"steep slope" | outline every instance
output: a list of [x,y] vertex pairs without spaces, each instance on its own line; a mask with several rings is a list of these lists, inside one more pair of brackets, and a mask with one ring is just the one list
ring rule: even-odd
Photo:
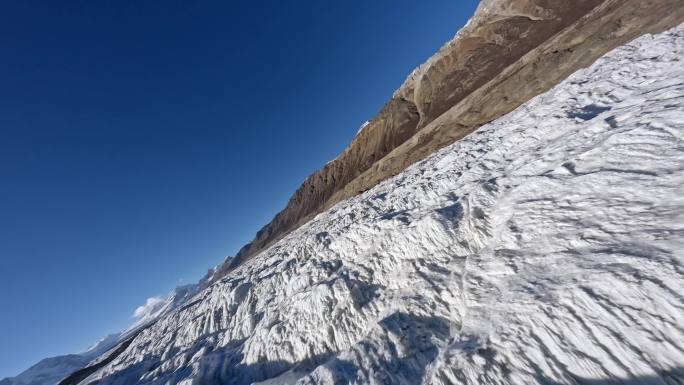
[[248,384],[260,381],[264,384],[462,384],[602,384],[601,379],[668,384],[684,382],[684,152],[684,25],[665,33],[641,38],[606,55],[589,68],[575,73],[560,85],[364,193],[340,203],[293,232],[141,331],[118,356],[84,380],[81,384]]
[[391,99],[337,158],[309,177],[293,195],[284,209],[268,224],[259,231],[253,241],[240,250],[234,263],[249,258],[332,205],[366,190],[488,122],[512,110],[536,95],[547,90],[576,70],[586,66],[611,49],[644,33],[660,32],[684,21],[684,4],[679,0],[488,0],[482,2],[468,24],[436,54],[413,72]]

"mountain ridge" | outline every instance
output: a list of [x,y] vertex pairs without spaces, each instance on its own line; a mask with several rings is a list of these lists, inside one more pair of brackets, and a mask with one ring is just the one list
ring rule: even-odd
[[549,89],[571,73],[590,64],[609,50],[642,34],[660,32],[684,21],[684,7],[676,0],[585,0],[574,2],[558,0],[490,0],[482,2],[469,22],[434,55],[410,74],[388,102],[340,155],[307,178],[273,220],[258,231],[253,241],[241,248],[232,261],[232,268],[254,256],[291,231],[337,203],[365,191],[439,149],[461,138],[478,127],[512,110],[531,98]]

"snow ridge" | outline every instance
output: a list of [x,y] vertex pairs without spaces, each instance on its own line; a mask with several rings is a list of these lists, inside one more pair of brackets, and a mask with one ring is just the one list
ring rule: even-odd
[[239,384],[573,384],[602,379],[618,380],[647,379],[656,383],[684,382],[684,222],[684,26],[655,36],[646,35],[606,55],[589,68],[576,73],[555,88],[368,191],[332,207],[249,262],[203,290],[140,332],[121,355],[82,382],[86,384],[171,384],[208,383]]

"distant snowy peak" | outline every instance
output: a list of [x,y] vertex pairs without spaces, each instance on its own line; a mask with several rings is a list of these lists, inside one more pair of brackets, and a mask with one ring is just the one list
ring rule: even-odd
[[91,358],[76,354],[47,358],[42,360],[17,376],[10,378],[6,378],[0,381],[0,385],[54,385],[60,380],[68,375],[72,372],[88,364]]
[[114,333],[106,336],[101,339],[86,350],[86,351],[80,354],[83,356],[94,357],[98,356],[102,354],[108,350],[117,343],[120,339],[121,333]]
[[682,237],[684,218],[684,65],[684,26],[661,34],[644,36],[606,55],[590,67],[575,73],[555,88],[365,192],[330,208],[220,279],[188,291],[192,296],[142,329],[79,381],[81,385],[160,384],[543,384],[684,384],[684,241]]

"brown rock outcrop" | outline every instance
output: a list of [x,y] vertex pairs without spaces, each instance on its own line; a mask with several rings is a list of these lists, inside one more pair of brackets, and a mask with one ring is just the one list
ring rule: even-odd
[[268,224],[258,232],[254,241],[242,248],[234,261],[239,262],[253,256],[314,216],[338,202],[353,196],[398,173],[410,165],[471,132],[480,126],[509,112],[533,97],[551,88],[577,69],[587,66],[611,49],[645,33],[656,33],[684,22],[684,0],[483,0],[469,23],[436,54],[412,73],[374,119],[361,131],[338,157],[310,176],[293,195],[285,208]]

